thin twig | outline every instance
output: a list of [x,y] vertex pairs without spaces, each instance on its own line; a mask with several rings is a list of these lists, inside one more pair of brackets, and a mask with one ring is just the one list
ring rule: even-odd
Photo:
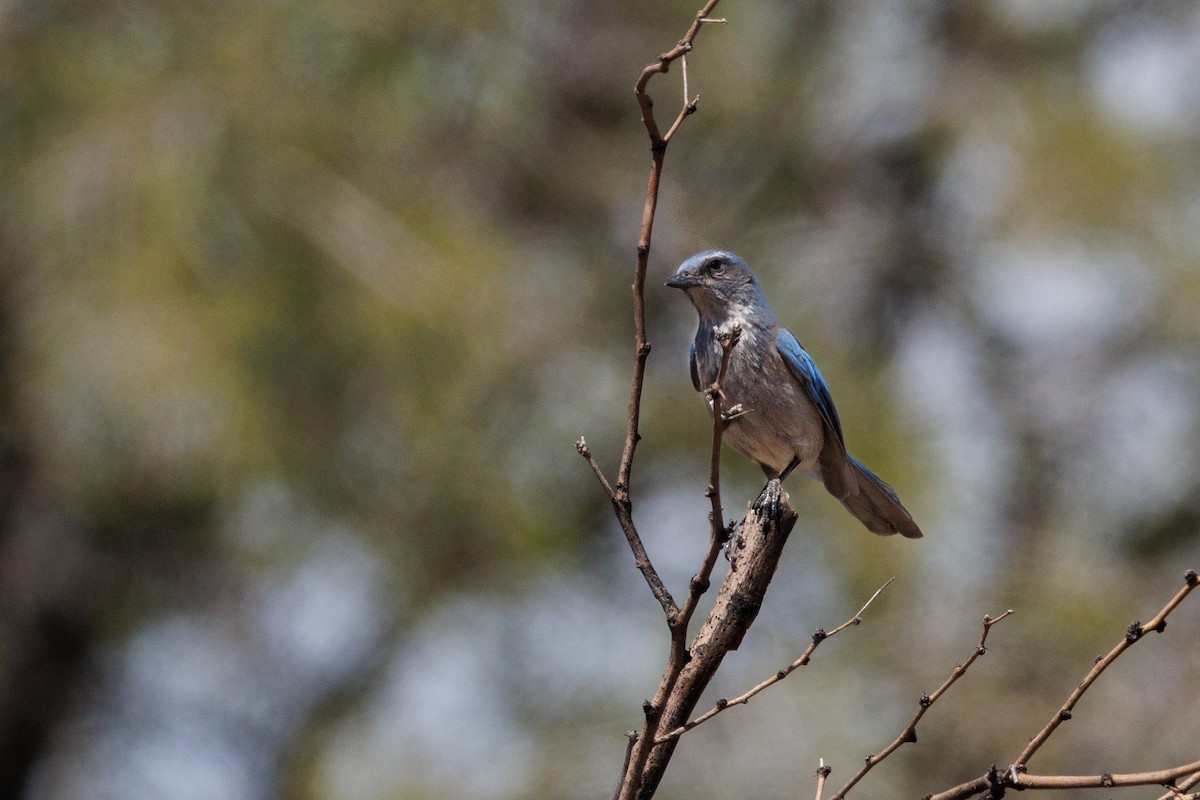
[[1019,790],[1026,789],[1052,789],[1057,790],[1075,788],[1110,788],[1149,785],[1162,785],[1200,770],[1200,760],[1192,763],[1157,771],[1134,773],[1106,773],[1098,775],[1057,775],[1049,776],[1020,774],[1012,781],[1011,786]]
[[690,721],[659,737],[656,743],[661,743],[678,737],[700,725],[731,707],[746,704],[755,696],[769,687],[781,681],[797,669],[808,664],[814,652],[821,643],[839,633],[848,627],[861,624],[863,614],[870,605],[895,578],[891,578],[877,590],[855,615],[829,632],[819,629],[813,634],[811,642],[799,658],[742,694],[732,699],[719,699],[712,708]]
[[622,770],[622,779],[618,784],[611,797],[611,800],[617,800],[620,794],[624,781],[624,777],[627,771],[634,746],[638,739],[639,735],[637,731],[631,730],[626,733],[627,743]]
[[1182,780],[1175,781],[1168,791],[1155,800],[1182,800],[1189,797],[1196,797],[1197,795],[1187,795],[1186,793],[1193,788],[1200,785],[1200,770]]
[[1135,622],[1128,626],[1125,637],[1107,654],[1098,660],[1067,700],[1018,756],[1014,763],[1019,766],[1024,766],[1049,738],[1061,723],[1070,719],[1074,707],[1082,696],[1113,661],[1150,631],[1161,632],[1165,627],[1167,617],[1200,582],[1195,571],[1189,571],[1185,577],[1185,584],[1154,618],[1145,624]]
[[667,665],[653,700],[645,704],[645,720],[642,732],[628,754],[618,795],[621,800],[630,800],[641,792],[647,763],[665,704],[689,658],[683,639],[687,627],[678,625],[682,614],[647,558],[632,518],[630,487],[634,457],[640,437],[639,421],[647,358],[651,349],[646,333],[645,310],[645,285],[657,202],[667,144],[687,116],[695,111],[696,105],[685,100],[682,108],[665,137],[661,135],[653,110],[653,103],[646,90],[650,79],[656,74],[666,72],[672,62],[690,51],[702,24],[720,0],[707,0],[684,36],[676,45],[642,70],[635,84],[635,95],[650,142],[652,158],[637,247],[634,279],[631,287],[633,303],[635,350],[629,397],[626,435],[612,496],[613,507],[632,550],[638,567],[664,611],[671,630],[672,645]]
[[822,757],[819,761],[819,766],[816,772],[817,781],[816,788],[815,800],[822,800],[824,787],[827,779],[833,770],[830,766],[826,766]]
[[681,63],[683,90],[683,105],[685,108],[691,104],[688,83],[687,60],[686,52],[685,54],[681,56]]
[[986,653],[986,641],[992,626],[1014,613],[1011,608],[995,618],[988,616],[984,617],[981,635],[978,643],[970,658],[963,663],[955,666],[948,677],[933,693],[921,696],[917,713],[899,735],[879,753],[868,756],[863,766],[830,800],[842,800],[853,786],[859,782],[867,773],[905,743],[916,742],[916,727],[923,716],[944,693],[960,678],[965,674],[975,660]]
[[728,424],[723,406],[724,398],[721,388],[732,352],[741,335],[741,328],[736,326],[731,332],[721,334],[718,339],[722,346],[722,357],[717,377],[707,392],[712,404],[713,426],[710,460],[710,477],[705,494],[711,501],[710,522],[710,541],[702,565],[690,582],[688,596],[675,622],[684,634],[698,604],[700,596],[709,589],[712,572],[722,547],[728,539],[729,531],[723,520],[723,511],[720,493],[720,457],[723,434]]
[[1095,681],[1108,665],[1150,631],[1161,632],[1165,628],[1167,616],[1200,584],[1200,578],[1194,570],[1189,570],[1184,576],[1185,584],[1149,622],[1144,625],[1137,623],[1130,625],[1123,640],[1106,655],[1100,658],[1056,714],[1030,742],[1010,768],[1003,773],[994,766],[983,775],[931,796],[927,800],[964,800],[988,790],[1002,794],[1005,787],[1015,786],[1015,781],[1021,777],[1028,759],[1041,747],[1061,722],[1071,718],[1073,708],[1083,694]]
[[615,496],[612,487],[598,464],[595,460],[585,439],[581,436],[575,443],[574,447],[577,451],[588,463],[601,486],[610,501],[615,502]]
[[575,444],[575,449],[586,460],[612,504],[619,523],[634,556],[636,567],[643,575],[654,596],[662,607],[669,622],[679,611],[674,599],[654,567],[643,544],[632,519],[631,508],[627,500],[623,502],[609,483],[593,456],[584,438],[580,437]]

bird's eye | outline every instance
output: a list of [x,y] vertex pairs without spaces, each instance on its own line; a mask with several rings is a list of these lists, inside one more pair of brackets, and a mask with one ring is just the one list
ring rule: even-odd
[[707,265],[709,273],[713,275],[719,275],[723,273],[724,269],[724,264],[718,259],[710,260]]

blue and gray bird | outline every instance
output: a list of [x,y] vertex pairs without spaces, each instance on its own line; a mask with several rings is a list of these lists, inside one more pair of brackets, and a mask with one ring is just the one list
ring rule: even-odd
[[721,387],[725,409],[740,406],[742,412],[730,420],[723,438],[736,450],[759,464],[769,480],[768,488],[798,468],[823,482],[826,489],[871,531],[884,536],[899,533],[908,538],[920,538],[922,533],[892,488],[847,452],[841,424],[828,388],[816,364],[790,331],[781,325],[746,262],[726,251],[705,251],[685,260],[665,285],[684,290],[699,313],[699,326],[689,354],[691,378],[697,391],[706,391],[716,379],[724,352],[717,336],[739,326],[741,335],[733,349]]

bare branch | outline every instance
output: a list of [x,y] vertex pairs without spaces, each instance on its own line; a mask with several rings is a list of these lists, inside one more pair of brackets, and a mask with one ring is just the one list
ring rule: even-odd
[[1075,788],[1110,788],[1149,785],[1162,785],[1200,770],[1200,760],[1192,763],[1157,771],[1125,774],[1113,773],[1080,776],[1064,775],[1045,776],[1020,773],[1011,782],[1011,787],[1019,790],[1026,789],[1050,789],[1057,790]]
[[659,743],[675,739],[731,707],[746,704],[753,697],[767,688],[781,681],[797,669],[808,664],[814,652],[820,644],[848,627],[861,624],[863,612],[895,578],[889,578],[871,597],[855,615],[829,632],[819,629],[813,634],[811,642],[801,656],[789,664],[741,695],[730,700],[721,699],[710,709],[694,719],[659,737]]
[[671,731],[687,722],[707,686],[729,652],[738,648],[757,616],[789,535],[797,519],[796,514],[781,497],[779,504],[754,504],[736,530],[733,548],[735,552],[733,565],[726,573],[707,617],[684,653],[685,660],[663,704],[655,710],[655,725],[648,728],[648,755],[640,781],[640,791],[623,796],[622,800],[635,797],[645,800],[652,796],[673,754],[678,738],[658,741],[659,731]]
[[575,444],[575,448],[589,465],[612,504],[619,523],[634,556],[636,567],[643,575],[652,593],[663,609],[669,624],[678,613],[678,607],[674,599],[654,567],[646,551],[632,518],[630,505],[627,498],[623,500],[616,494],[594,458],[584,438],[580,437]]
[[724,524],[722,503],[720,493],[720,457],[723,434],[728,424],[723,406],[724,398],[721,388],[733,348],[740,338],[741,328],[735,326],[732,332],[721,334],[718,339],[722,346],[722,357],[716,380],[708,391],[712,409],[713,423],[712,443],[710,455],[710,478],[705,494],[711,501],[709,546],[701,566],[690,582],[688,596],[675,622],[681,629],[681,642],[701,595],[708,590],[712,571],[722,547],[729,538],[729,530]]
[[667,143],[684,118],[695,110],[695,102],[685,103],[666,137],[660,135],[651,100],[646,90],[649,81],[656,73],[665,73],[672,62],[690,51],[701,27],[701,20],[706,18],[720,0],[708,0],[684,36],[673,49],[661,54],[657,60],[644,68],[635,85],[635,95],[641,109],[643,122],[651,141],[652,162],[643,212],[632,291],[633,295],[635,338],[635,360],[629,400],[627,432],[619,468],[616,489],[619,499],[627,500],[636,446],[640,438],[639,427],[641,398],[644,384],[645,363],[651,348],[646,336],[644,289],[659,187]]
[[1138,622],[1132,623],[1127,629],[1125,637],[1107,654],[1099,659],[1083,680],[1037,735],[1033,738],[1017,758],[1014,763],[1021,766],[1026,765],[1031,757],[1040,749],[1061,723],[1071,718],[1073,709],[1083,695],[1112,662],[1149,632],[1161,632],[1165,627],[1167,617],[1200,582],[1194,571],[1189,571],[1185,577],[1185,584],[1154,618],[1144,625]]
[[917,741],[916,728],[922,717],[945,692],[960,678],[966,673],[975,660],[986,653],[986,641],[991,627],[1012,614],[1014,610],[1010,609],[994,618],[985,615],[980,640],[970,658],[962,664],[955,666],[946,680],[931,694],[922,695],[919,701],[919,709],[913,718],[897,737],[879,753],[868,756],[863,766],[830,800],[842,800],[853,786],[861,780],[872,769],[889,756],[903,744]]
[[642,793],[647,776],[647,763],[663,713],[691,656],[685,645],[687,622],[695,609],[698,584],[706,584],[717,555],[712,551],[690,589],[685,611],[680,609],[663,584],[645,552],[633,521],[630,488],[634,457],[640,437],[639,425],[646,364],[651,347],[646,335],[645,308],[645,284],[659,189],[667,144],[687,116],[696,111],[696,101],[688,101],[686,86],[683,107],[665,136],[661,136],[653,110],[653,104],[646,90],[650,80],[656,73],[665,73],[672,62],[690,51],[702,25],[719,0],[707,0],[684,36],[676,45],[642,70],[635,85],[635,94],[650,141],[652,160],[643,209],[632,290],[635,345],[634,362],[628,404],[628,416],[625,441],[618,469],[617,481],[610,494],[614,509],[635,557],[635,562],[663,609],[670,627],[672,643],[667,665],[654,698],[645,704],[645,721],[642,733],[630,746],[617,796],[626,800]]
[[581,436],[575,443],[574,446],[577,451],[588,463],[601,486],[610,501],[615,503],[616,499],[612,488],[603,472],[595,460],[585,439]]
[[[1125,636],[1108,654],[1100,658],[1056,714],[1030,742],[1012,766],[1003,774],[994,765],[986,774],[932,796],[927,800],[964,800],[987,790],[1002,794],[1005,787],[1015,787],[1018,780],[1025,780],[1032,776],[1024,775],[1025,763],[1041,747],[1061,722],[1071,719],[1072,710],[1083,694],[1095,681],[1108,665],[1150,631],[1160,632],[1165,629],[1167,617],[1200,583],[1200,578],[1194,570],[1189,570],[1184,576],[1184,585],[1147,624],[1133,623],[1127,628]],[[1172,779],[1164,779],[1158,783],[1165,783]],[[1195,775],[1196,780],[1200,783],[1200,775]],[[1172,797],[1170,792],[1162,798]],[[1199,772],[1194,767],[1190,772]]]
[[624,778],[628,770],[632,752],[635,745],[639,737],[638,731],[631,730],[626,733],[627,743],[622,770],[622,780],[618,784],[611,797],[611,800],[617,800],[624,784]]
[[826,781],[833,769],[829,766],[825,765],[823,758],[819,760],[819,766],[816,772],[817,782],[816,789],[815,800],[822,800],[824,787]]
[[1155,800],[1189,800],[1198,796],[1198,794],[1187,794],[1187,792],[1200,784],[1200,770],[1181,780],[1175,781],[1174,785],[1170,787],[1168,791]]

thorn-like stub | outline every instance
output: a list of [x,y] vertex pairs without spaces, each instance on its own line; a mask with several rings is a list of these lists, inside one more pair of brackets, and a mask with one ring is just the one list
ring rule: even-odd
[[1109,788],[1115,786],[1113,777],[1111,773],[1105,773],[1101,775],[1101,780],[1100,782],[1102,787]]
[[1097,655],[1094,660],[1094,663],[1099,663],[1103,660],[1104,656],[1102,655]]
[[1196,570],[1188,570],[1185,574],[1185,583],[1189,586],[1194,586],[1200,583],[1200,577],[1198,575]]
[[1164,618],[1159,621],[1154,627],[1148,630],[1159,633],[1163,632],[1165,629],[1168,621]]
[[1072,712],[1068,709],[1062,709],[1059,714],[1059,719],[1062,721],[1069,721],[1072,717]]
[[776,680],[782,680],[787,677],[788,672],[783,669],[779,669],[776,674]]
[[656,712],[657,708],[650,699],[643,700],[642,709],[644,714],[647,718],[651,718]]
[[977,649],[977,656],[982,656],[986,654],[987,650],[986,646],[979,646]]
[[821,777],[828,778],[832,771],[832,766],[822,764],[817,770],[816,774]]
[[906,743],[915,743],[918,741],[917,736],[916,729],[911,729],[903,741]]
[[580,455],[586,458],[590,455],[590,449],[583,436],[581,436],[574,444],[575,448]]
[[923,693],[919,700],[919,705],[923,708],[927,708],[931,706],[933,701],[931,697],[927,693]]
[[715,706],[719,709],[725,709],[728,705],[728,700],[725,698],[720,698],[716,701]]
[[1133,643],[1140,639],[1143,633],[1140,621],[1133,621],[1127,628],[1125,638],[1128,643]]

